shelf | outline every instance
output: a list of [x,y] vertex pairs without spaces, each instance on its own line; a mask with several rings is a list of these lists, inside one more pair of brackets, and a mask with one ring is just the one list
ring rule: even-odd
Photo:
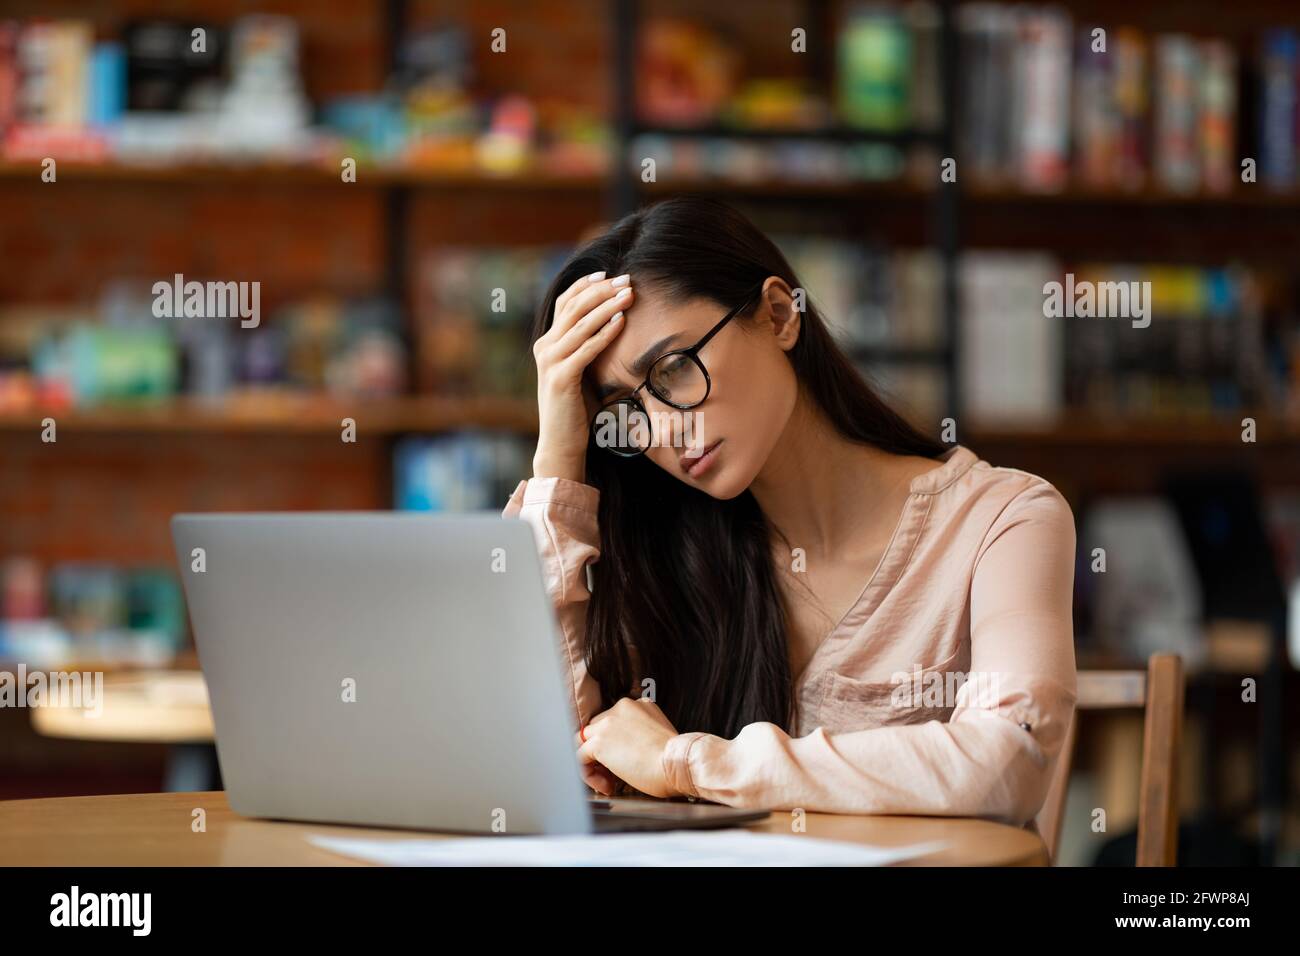
[[[498,397],[462,398],[429,396],[349,403],[329,398],[291,397],[248,398],[215,405],[186,398],[154,404],[117,404],[52,413],[60,429],[76,432],[174,434],[196,433],[279,434],[336,434],[344,417],[356,419],[359,437],[413,433],[434,433],[466,428],[505,430],[525,437],[537,433],[537,408],[532,400]],[[1039,424],[983,422],[962,427],[962,442],[974,445],[1029,444],[1061,448],[1100,446],[1222,447],[1241,445],[1240,419],[1250,413],[1224,417],[1114,420],[1072,414],[1053,422]],[[1300,452],[1300,420],[1257,415],[1257,445],[1288,445]],[[0,413],[0,434],[27,431],[38,436],[43,412]],[[883,360],[926,362],[942,360],[942,350],[875,350],[863,355]]]
[[[58,165],[59,182],[84,182],[195,185],[290,185],[316,188],[330,186],[386,188],[400,187],[453,191],[476,190],[527,192],[571,192],[599,194],[609,190],[613,178],[603,174],[571,175],[535,172],[497,176],[483,172],[360,166],[356,183],[343,183],[335,166],[273,162],[249,163],[188,162],[176,164],[80,163],[65,161]],[[645,192],[662,195],[706,191],[742,195],[828,196],[836,198],[921,199],[933,196],[935,192],[904,179],[804,182],[793,179],[740,180],[708,177],[644,184]],[[0,182],[28,180],[39,184],[41,170],[39,164],[0,161]]]
[[[356,183],[342,183],[337,166],[307,163],[275,162],[236,163],[209,161],[168,164],[123,163],[79,163],[64,160],[58,165],[59,181],[195,185],[267,185],[403,187],[434,190],[502,190],[518,192],[605,192],[613,178],[603,173],[570,175],[539,171],[512,174],[491,174],[484,171],[360,166]],[[1058,191],[1030,191],[991,184],[970,184],[957,187],[961,203],[975,205],[1037,204],[1060,207],[1098,205],[1213,208],[1300,207],[1300,191],[1276,191],[1263,184],[1241,186],[1228,193],[1180,193],[1154,188],[1131,190],[1070,186]],[[906,179],[806,182],[794,179],[741,180],[709,177],[643,184],[642,189],[653,195],[707,191],[741,194],[917,200],[932,199],[940,190]],[[41,166],[36,162],[0,161],[0,181],[40,181]],[[669,136],[710,135],[696,130],[676,130]],[[752,133],[753,138],[790,138],[784,135]]]
[[962,187],[961,197],[963,202],[992,205],[1021,203],[1065,206],[1078,205],[1116,205],[1162,207],[1228,208],[1247,207],[1300,207],[1300,191],[1276,191],[1263,184],[1242,185],[1226,193],[1191,192],[1185,193],[1154,187],[1131,190],[1070,185],[1058,191],[1032,191],[991,184],[968,184]]
[[[1183,447],[1212,446],[1218,448],[1237,446],[1244,448],[1287,445],[1300,451],[1300,420],[1266,416],[1244,411],[1225,416],[1152,418],[1125,421],[1118,415],[1113,419],[1103,419],[1086,415],[1068,416],[1050,423],[1030,424],[986,422],[965,426],[963,441],[974,445],[1031,444],[1061,448],[1101,446],[1129,447],[1140,446]],[[1255,417],[1257,424],[1255,446],[1242,443],[1240,420],[1245,417]]]
[[[570,176],[536,173],[506,176],[481,173],[400,169],[360,168],[356,184],[342,183],[335,169],[311,165],[272,163],[241,165],[194,163],[174,165],[113,164],[79,164],[64,162],[59,165],[59,183],[89,183],[225,187],[230,186],[292,187],[315,189],[337,186],[377,189],[403,188],[463,193],[477,191],[546,194],[563,193],[599,197],[609,190],[613,178],[602,175]],[[696,177],[640,185],[645,194],[656,198],[693,193],[720,194],[739,198],[831,200],[836,201],[918,202],[933,198],[937,192],[907,179],[840,181],[802,181],[794,179],[745,180]],[[40,169],[37,165],[0,162],[0,183],[26,180],[39,184]]]
[[[359,167],[357,183],[343,183],[336,168],[316,165],[284,163],[231,164],[210,162],[167,165],[119,163],[64,163],[58,165],[59,182],[95,182],[109,184],[205,185],[210,186],[239,185],[297,186],[315,188],[334,186],[462,191],[563,192],[600,194],[608,190],[613,179],[602,174],[575,176],[536,172],[511,175],[498,175],[469,171]],[[935,191],[899,179],[807,182],[793,179],[742,180],[701,177],[641,185],[647,193],[658,195],[698,192],[717,192],[735,195],[829,196],[834,198],[921,199],[933,196]],[[28,180],[39,184],[41,167],[33,163],[0,162],[0,182]]]
[[152,404],[117,404],[55,412],[0,413],[0,432],[28,431],[39,436],[41,420],[48,415],[54,418],[60,431],[112,433],[116,432],[172,434],[192,433],[293,434],[339,433],[342,418],[354,418],[360,439],[374,434],[431,433],[466,428],[498,429],[526,435],[536,432],[537,418],[535,402],[508,398],[453,398],[428,396],[375,401],[347,402],[319,397],[246,399],[218,405],[185,398]]
[[741,197],[747,199],[828,199],[838,201],[869,200],[875,202],[918,202],[934,198],[936,190],[922,186],[907,178],[895,179],[843,181],[802,181],[790,178],[755,180],[726,179],[713,177],[693,177],[638,184],[641,193],[655,198],[696,193]]
[[[127,182],[203,185],[251,184],[323,186],[327,185],[388,187],[399,186],[450,190],[479,189],[529,191],[600,191],[608,186],[604,174],[562,175],[541,171],[496,175],[481,171],[359,166],[356,183],[343,183],[338,165],[284,162],[224,162],[210,161],[157,164],[115,162],[105,163],[80,163],[61,161],[58,166],[59,182],[76,181]],[[0,161],[0,181],[29,180],[40,183],[41,165],[36,162]]]
[[911,129],[891,132],[840,126],[802,129],[798,128],[738,128],[715,124],[692,126],[663,126],[633,122],[628,136],[659,136],[671,138],[696,138],[729,139],[739,141],[768,142],[782,140],[813,142],[857,143],[905,146],[922,143],[939,143],[942,135],[940,131]]

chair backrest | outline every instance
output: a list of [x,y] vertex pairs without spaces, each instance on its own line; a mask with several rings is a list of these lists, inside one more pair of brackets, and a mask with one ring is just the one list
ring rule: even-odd
[[1034,823],[1044,841],[1051,861],[1056,859],[1077,731],[1078,710],[1086,709],[1145,708],[1143,749],[1140,781],[1137,866],[1172,866],[1176,864],[1178,815],[1178,756],[1182,741],[1184,681],[1181,659],[1177,654],[1159,653],[1149,657],[1147,671],[1082,671],[1077,674],[1077,700],[1054,771],[1046,799]]

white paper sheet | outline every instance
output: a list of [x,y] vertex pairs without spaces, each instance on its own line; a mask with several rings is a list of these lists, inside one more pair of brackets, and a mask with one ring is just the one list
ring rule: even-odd
[[612,834],[589,836],[494,836],[441,839],[383,839],[309,836],[309,842],[335,853],[375,863],[400,866],[880,866],[920,857],[948,846],[943,840],[898,847],[881,847],[795,835],[757,833],[743,829]]

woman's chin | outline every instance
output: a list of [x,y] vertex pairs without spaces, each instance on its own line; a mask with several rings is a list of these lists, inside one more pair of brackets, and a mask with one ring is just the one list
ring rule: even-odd
[[730,500],[738,496],[748,488],[750,481],[737,479],[735,469],[723,466],[712,471],[701,479],[693,484],[701,490],[716,500]]

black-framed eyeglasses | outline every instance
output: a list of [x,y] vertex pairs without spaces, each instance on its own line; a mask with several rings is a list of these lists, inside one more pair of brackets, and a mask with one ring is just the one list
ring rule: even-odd
[[698,354],[717,333],[750,304],[762,289],[760,285],[739,305],[727,312],[703,337],[690,347],[672,350],[656,358],[649,368],[645,380],[627,396],[605,404],[592,420],[592,431],[599,446],[621,457],[634,457],[645,453],[653,441],[650,418],[637,393],[644,389],[665,404],[675,409],[686,410],[700,405],[711,392],[711,378]]

